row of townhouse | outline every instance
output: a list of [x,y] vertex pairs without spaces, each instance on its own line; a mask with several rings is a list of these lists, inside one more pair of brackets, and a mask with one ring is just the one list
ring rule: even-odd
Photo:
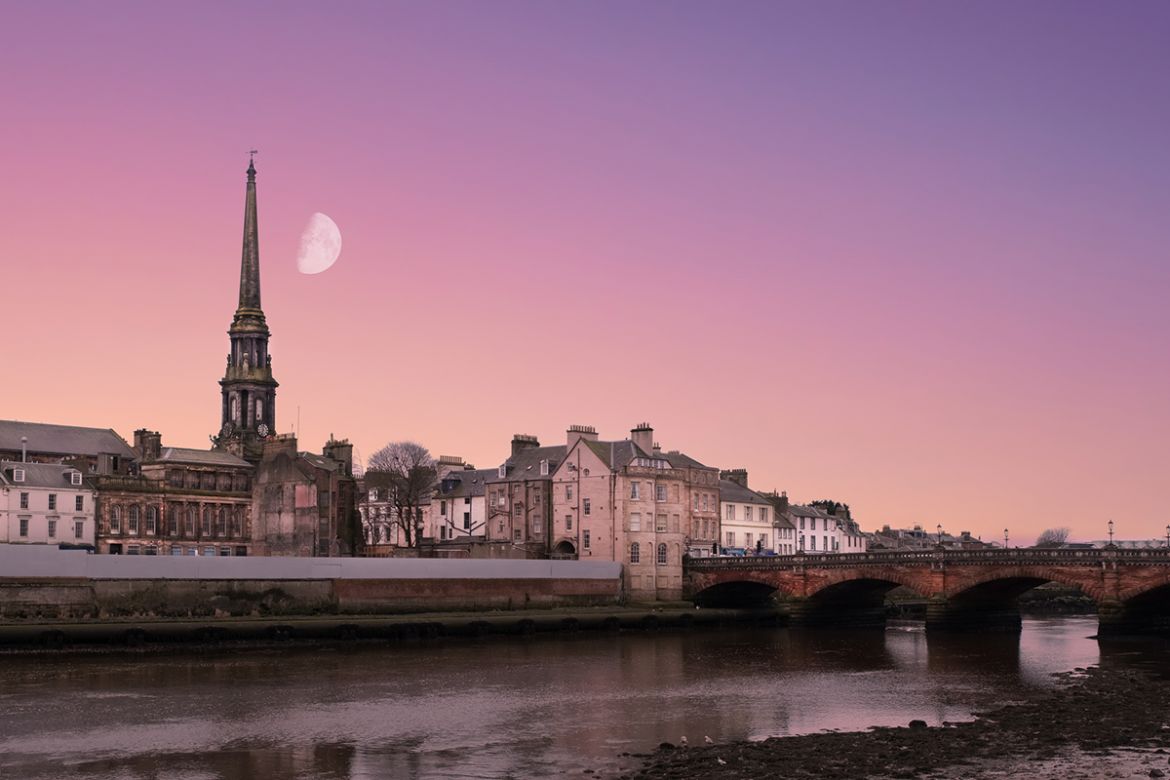
[[0,543],[70,544],[109,554],[233,556],[257,555],[322,556],[349,554],[360,531],[355,506],[355,484],[352,474],[352,449],[347,441],[329,439],[320,455],[298,451],[296,437],[278,434],[265,439],[259,461],[252,463],[222,449],[203,450],[165,446],[158,431],[135,430],[132,446],[111,430],[0,419]]
[[[654,429],[643,423],[622,440],[602,440],[593,426],[570,425],[563,445],[542,446],[537,437],[519,433],[512,438],[509,456],[494,469],[476,470],[457,457],[444,456],[437,461],[435,491],[417,507],[411,530],[418,533],[424,554],[484,557],[537,557],[616,560],[623,563],[627,590],[633,598],[671,599],[680,597],[683,558],[725,554],[794,554],[801,551],[847,552],[865,549],[865,540],[851,519],[834,517],[817,508],[790,506],[785,493],[762,493],[749,489],[744,468],[721,472],[678,450],[664,451],[654,440]],[[389,555],[409,545],[392,500],[393,483],[387,474],[366,472],[361,510],[368,554]]]

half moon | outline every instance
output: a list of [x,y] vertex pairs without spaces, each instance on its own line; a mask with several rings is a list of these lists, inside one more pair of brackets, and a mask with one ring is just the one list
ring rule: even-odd
[[342,243],[340,231],[336,223],[328,215],[318,212],[312,214],[301,236],[297,262],[298,271],[303,274],[318,274],[330,268],[336,261],[340,254]]

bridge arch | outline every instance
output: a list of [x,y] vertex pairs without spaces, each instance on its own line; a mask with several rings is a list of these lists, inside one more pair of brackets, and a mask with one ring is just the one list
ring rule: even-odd
[[1014,566],[1010,567],[997,567],[992,571],[954,568],[948,572],[945,596],[952,601],[992,598],[1013,600],[1025,592],[1043,584],[1054,583],[1078,589],[1099,605],[1105,598],[1099,568],[1081,567],[1077,568],[1040,566]]
[[777,585],[765,580],[745,577],[740,579],[733,579],[717,582],[704,588],[692,596],[692,600],[698,607],[761,607],[770,604],[773,596],[778,590]]

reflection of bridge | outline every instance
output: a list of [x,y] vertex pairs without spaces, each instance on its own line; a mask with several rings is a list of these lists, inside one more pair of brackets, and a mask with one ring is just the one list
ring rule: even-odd
[[685,568],[684,595],[700,605],[741,605],[763,602],[773,596],[794,625],[881,625],[884,621],[884,596],[899,585],[928,600],[927,629],[956,629],[1019,628],[1020,618],[1014,601],[1022,593],[1047,581],[1075,587],[1097,603],[1101,634],[1170,632],[1170,549],[1128,550],[1108,548],[1087,550],[1027,549],[965,551],[948,550],[838,554],[805,554],[766,558],[709,558],[688,561]]

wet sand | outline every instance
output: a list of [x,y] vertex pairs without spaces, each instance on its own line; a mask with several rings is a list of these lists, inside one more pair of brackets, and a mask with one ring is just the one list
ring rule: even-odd
[[701,735],[688,746],[663,744],[653,755],[640,757],[643,761],[616,776],[636,780],[667,778],[756,778],[841,780],[859,778],[934,778],[941,780],[1084,780],[1100,778],[1170,777],[1170,682],[1129,671],[1110,671],[1093,668],[1060,675],[1061,684],[1054,690],[983,713],[971,721],[930,728],[921,723],[895,728],[876,728],[863,732],[836,732],[703,746]]

